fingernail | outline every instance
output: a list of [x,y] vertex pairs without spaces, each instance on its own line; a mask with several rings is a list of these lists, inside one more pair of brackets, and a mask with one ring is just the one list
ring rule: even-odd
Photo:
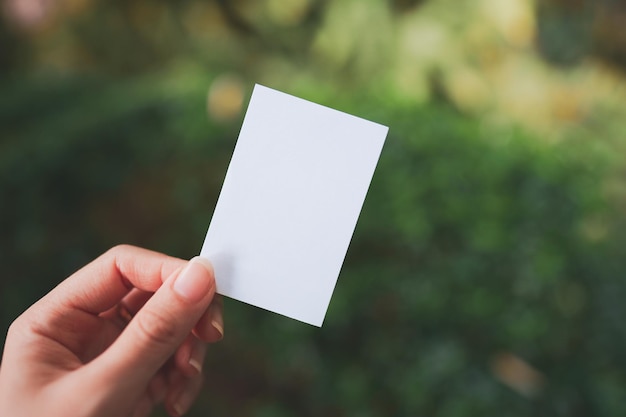
[[193,402],[193,397],[185,390],[183,390],[176,401],[173,405],[174,410],[178,416],[181,416],[187,412],[191,406]]
[[193,257],[185,268],[177,278],[173,285],[173,290],[183,298],[192,303],[199,302],[209,291],[214,286],[213,271],[212,266],[208,260],[200,257]]
[[193,358],[190,358],[189,363],[198,373],[201,373],[202,371],[202,363],[197,360]]
[[203,355],[203,351],[201,349],[195,348],[196,349],[192,349],[189,361],[189,364],[200,373],[202,372]]
[[182,409],[180,404],[177,402],[172,406],[175,412],[175,415],[178,417],[182,416],[184,414],[184,410]]
[[224,336],[224,326],[223,321],[222,308],[220,304],[212,304],[210,307],[210,323],[213,328],[220,334],[220,341]]

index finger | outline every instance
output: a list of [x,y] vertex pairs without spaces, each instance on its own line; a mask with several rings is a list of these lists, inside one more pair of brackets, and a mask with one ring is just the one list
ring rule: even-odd
[[46,296],[55,305],[61,304],[97,315],[113,307],[127,294],[134,288],[152,292],[156,291],[169,276],[186,265],[188,261],[129,245],[120,245],[111,249],[72,275],[60,284]]

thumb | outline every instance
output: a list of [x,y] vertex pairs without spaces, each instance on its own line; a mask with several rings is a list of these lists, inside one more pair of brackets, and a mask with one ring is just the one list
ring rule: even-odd
[[167,279],[135,316],[113,344],[101,355],[87,366],[99,377],[110,381],[117,388],[126,389],[130,391],[143,390],[150,380],[173,354],[193,328],[209,305],[215,293],[215,283],[213,269],[209,261],[199,257],[192,259],[180,273]]

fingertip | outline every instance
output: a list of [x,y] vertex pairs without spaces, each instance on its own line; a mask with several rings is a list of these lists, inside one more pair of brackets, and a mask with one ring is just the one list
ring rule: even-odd
[[192,343],[190,338],[194,336],[189,336],[177,350],[175,354],[174,361],[176,367],[183,376],[188,377],[197,374],[197,370],[195,368],[190,362],[191,355],[192,349]]
[[188,363],[191,367],[195,369],[197,375],[202,374],[202,370],[207,348],[207,344],[199,340],[194,338],[194,342],[192,345],[192,349],[190,354]]
[[209,307],[209,314],[210,328],[214,329],[214,334],[216,334],[214,341],[220,341],[224,336],[224,330],[223,307],[223,298],[220,296],[216,296],[213,301]]
[[175,359],[176,366],[185,377],[194,377],[202,372],[203,365],[206,352],[206,343],[198,339],[192,334],[190,334],[183,344],[176,350]]
[[176,278],[172,286],[174,292],[187,303],[196,304],[204,299],[208,304],[207,296],[212,297],[215,291],[215,283],[213,269],[209,261],[200,257],[196,257],[191,259],[185,268]]
[[201,256],[196,256],[189,261],[191,262],[195,262],[203,266],[209,273],[213,278],[214,276],[214,269],[212,264],[208,259]]
[[173,417],[180,417],[189,411],[201,389],[203,381],[201,375],[197,375],[196,377],[188,379],[168,396],[165,405],[166,411]]
[[223,303],[221,296],[216,295],[211,303],[194,328],[194,333],[202,340],[208,343],[214,343],[223,339],[224,335]]

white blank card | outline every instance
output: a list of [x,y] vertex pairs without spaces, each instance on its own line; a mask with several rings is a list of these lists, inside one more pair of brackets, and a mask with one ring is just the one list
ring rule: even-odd
[[328,306],[387,133],[387,127],[261,86],[255,85],[242,127],[201,252],[214,266],[218,293],[317,326],[321,326]]

